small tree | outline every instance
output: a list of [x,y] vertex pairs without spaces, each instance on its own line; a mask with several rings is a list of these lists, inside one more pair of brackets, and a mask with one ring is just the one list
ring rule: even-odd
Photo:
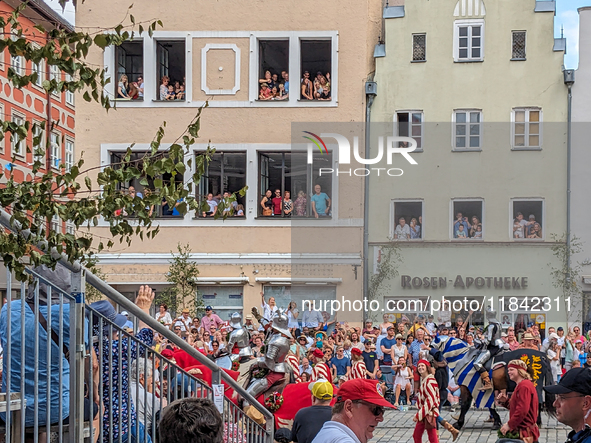
[[[390,242],[380,247],[377,266],[377,272],[370,277],[368,288],[368,298],[369,302],[376,300],[386,291],[390,289],[391,285],[391,280],[399,275],[398,268],[402,262],[402,258],[399,245],[395,242],[389,239]],[[368,317],[373,321],[377,321],[376,314],[371,310]]]
[[173,257],[170,263],[170,267],[167,273],[167,281],[172,284],[170,287],[156,296],[155,303],[157,307],[161,304],[165,304],[169,307],[170,311],[178,314],[178,310],[186,308],[190,310],[192,316],[201,316],[204,310],[203,302],[197,291],[196,278],[199,274],[198,268],[195,263],[190,262],[190,256],[191,250],[188,244],[183,246],[179,243],[177,246],[178,254],[173,253]]
[[555,242],[552,247],[553,255],[559,260],[559,268],[550,264],[553,281],[553,286],[563,291],[563,300],[566,305],[566,299],[571,298],[570,303],[565,308],[568,313],[573,306],[582,306],[582,289],[578,282],[579,282],[582,268],[579,262],[572,264],[572,255],[582,252],[582,243],[579,238],[573,235],[571,237],[570,245],[567,245],[565,233],[560,238],[555,234],[551,234],[551,238]]
[[[99,301],[103,298],[103,294],[98,290],[86,282],[85,289],[85,297],[87,303],[91,303]],[[101,269],[96,266],[98,264],[98,260],[95,256],[90,258],[86,265],[87,269],[91,271],[94,275],[101,279],[105,281],[107,280],[107,274],[102,271]]]

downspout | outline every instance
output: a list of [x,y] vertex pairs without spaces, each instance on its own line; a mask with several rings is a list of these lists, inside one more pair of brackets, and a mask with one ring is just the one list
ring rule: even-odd
[[571,264],[571,154],[572,124],[572,87],[575,81],[574,70],[563,70],[564,82],[568,89],[567,98],[567,197],[567,207],[566,246],[566,276],[565,283],[570,286]]
[[[46,135],[45,144],[45,148],[46,170],[48,173],[51,169],[51,91],[46,91],[47,104],[46,105],[46,122],[45,137]],[[45,65],[46,69],[46,80],[50,80],[50,66],[46,61]],[[47,32],[45,36],[46,40],[46,44],[49,40],[49,35]]]
[[[369,251],[369,247],[368,243],[369,237],[369,186],[370,178],[368,173],[364,179],[364,220],[363,243],[363,295],[364,301],[368,299],[369,275],[369,261],[368,257]],[[370,133],[371,109],[374,99],[377,94],[377,86],[373,79],[374,74],[371,72],[365,85],[366,101],[365,132],[365,157],[370,159]],[[367,310],[364,305],[363,314],[363,326],[367,318]]]

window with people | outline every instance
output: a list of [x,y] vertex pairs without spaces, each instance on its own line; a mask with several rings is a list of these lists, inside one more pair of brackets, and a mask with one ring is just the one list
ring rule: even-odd
[[300,44],[301,64],[302,76],[300,86],[300,100],[313,100],[328,101],[332,100],[331,93],[331,60],[332,44],[331,40],[313,40],[301,39]]
[[393,211],[394,217],[392,238],[395,240],[418,240],[423,238],[422,222],[423,202],[421,201],[393,201]]
[[138,40],[125,42],[115,48],[115,55],[117,78],[116,100],[143,100],[144,96],[143,61],[143,42]]
[[204,218],[213,218],[217,215],[228,217],[245,217],[245,207],[246,201],[245,197],[239,195],[239,191],[246,186],[246,152],[217,152],[212,155],[210,162],[204,167],[206,168],[199,184],[199,194],[202,200],[202,210],[197,216]]
[[258,85],[259,91],[258,100],[264,101],[279,100],[287,100],[289,97],[289,75],[288,71],[289,65],[289,40],[259,40],[259,78]]
[[156,40],[156,56],[157,62],[156,71],[159,82],[157,93],[157,100],[162,101],[182,101],[186,99],[185,66],[186,53],[185,48],[185,40]]
[[482,200],[470,201],[459,200],[461,201],[453,201],[453,211],[454,217],[452,221],[452,230],[454,239],[483,239],[483,204]]
[[512,236],[514,240],[530,239],[535,240],[543,239],[542,219],[543,213],[543,201],[513,201],[513,217],[511,222]]
[[[143,179],[136,179],[132,180],[125,185],[120,186],[121,193],[126,195],[133,199],[138,198],[143,199],[145,195],[148,195],[154,187],[154,179],[159,178],[165,183],[169,183],[173,176],[169,173],[166,173],[159,177],[145,177],[148,184],[147,186],[142,184]],[[161,218],[183,218],[177,207],[182,201],[178,200],[172,208],[166,200],[162,200],[161,204],[156,206],[152,205],[146,207],[150,217]],[[142,167],[143,158],[149,153],[145,152],[134,152],[130,157],[128,161],[125,161],[126,153],[122,152],[120,153],[111,153],[111,163],[113,168],[116,169],[126,166],[134,165],[138,168]],[[121,208],[116,211],[115,216],[134,217],[137,214],[127,212],[125,208]],[[183,185],[183,177],[177,174],[174,179],[177,187]]]
[[332,203],[331,199],[332,185],[330,176],[320,176],[320,168],[332,166],[332,153],[324,154],[313,154],[313,162],[310,166],[307,162],[307,156],[306,152],[296,153],[291,152],[277,153],[267,152],[259,154],[259,190],[260,194],[259,207],[259,215],[265,217],[298,218],[330,218],[332,214]]

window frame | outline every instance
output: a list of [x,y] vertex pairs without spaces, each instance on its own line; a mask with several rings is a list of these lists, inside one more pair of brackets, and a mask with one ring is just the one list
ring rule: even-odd
[[[39,157],[39,161],[42,163],[42,167],[45,168],[46,164],[47,155],[46,148],[47,150],[46,141],[46,131],[42,127],[42,123],[37,120],[33,120],[31,130],[32,138],[31,142],[32,150],[32,162],[34,163]],[[41,139],[39,145],[34,145],[34,140],[37,136],[35,128],[38,128],[41,133]],[[43,149],[45,155],[41,156],[36,155],[35,152],[39,147]]]
[[[485,23],[484,19],[464,19],[454,21],[453,42],[453,60],[457,63],[464,63],[483,62],[485,54]],[[472,36],[471,30],[468,37],[468,53],[469,57],[465,58],[460,58],[459,53],[460,48],[459,45],[459,29],[462,27],[475,27],[477,26],[481,27],[481,36],[480,57],[476,58],[471,56],[472,50],[472,44],[471,40]]]
[[[189,70],[189,63],[193,63],[192,56],[192,45],[189,47],[189,40],[186,36],[178,37],[174,37],[154,35],[152,39],[153,43],[153,51],[154,63],[151,67],[151,76],[155,75],[153,84],[154,83],[152,102],[167,103],[183,103],[188,102],[190,98],[188,89],[192,86],[187,79],[187,74]],[[184,46],[185,60],[185,99],[181,100],[161,100],[159,91],[160,85],[160,79],[163,77],[160,73],[161,63],[158,57],[158,46],[159,42],[182,42]],[[144,100],[146,100],[146,90],[148,86],[146,86],[146,56],[144,52],[144,73],[142,74],[144,81]],[[167,55],[166,63],[169,63],[168,52]],[[170,73],[165,74],[170,78]],[[119,79],[117,77],[117,85]],[[115,97],[117,92],[115,90]]]
[[[22,56],[14,56],[10,55],[10,65],[17,75],[24,76],[26,73],[26,59]],[[19,38],[17,29],[12,29],[10,39],[16,42]],[[18,62],[18,70],[16,67]],[[14,63],[16,59],[17,63]]]
[[62,221],[60,217],[54,214],[50,220],[50,224],[51,230],[55,233],[61,234],[62,232]]
[[[51,131],[50,136],[50,167],[55,170],[60,170],[61,152],[61,142],[62,134],[58,132]],[[59,157],[55,157],[56,146],[53,140],[52,136],[57,136],[57,150]],[[55,163],[57,159],[57,164]]]
[[[511,61],[526,61],[527,57],[527,31],[525,30],[512,30],[511,33]],[[518,58],[514,56],[514,48],[515,42],[514,44],[515,34],[522,33],[524,34],[524,55],[526,55],[522,58]]]
[[[76,106],[75,105],[75,94],[67,89],[65,91],[65,100],[66,104],[72,107]],[[65,76],[65,80],[68,82],[72,82],[73,78],[70,74],[66,73]]]
[[[18,143],[20,148],[18,153],[15,148],[17,144],[15,141],[15,135],[11,134],[10,140],[11,146],[11,151],[10,155],[13,156],[13,155],[23,159],[26,157],[26,149],[27,139],[21,139]],[[11,113],[11,122],[21,125],[25,124],[26,120],[26,116],[22,113],[14,110],[14,107]],[[15,119],[21,120],[20,124],[16,122]]]
[[[423,110],[407,110],[404,109],[400,110],[396,110],[394,113],[394,136],[400,136],[399,131],[399,124],[398,115],[404,113],[409,114],[409,137],[414,138],[412,135],[412,129],[413,125],[412,120],[412,114],[420,114],[421,118],[420,129],[421,127],[421,132],[420,139],[421,143],[419,148],[417,143],[417,147],[414,152],[424,152],[424,114]],[[419,126],[418,124],[413,126]]]
[[[459,108],[452,111],[452,152],[479,152],[483,150],[483,113],[482,109]],[[470,148],[470,126],[474,124],[469,121],[468,115],[475,112],[479,112],[479,120],[478,124],[480,128],[479,131],[479,146],[476,148]],[[456,129],[458,124],[466,125],[466,132],[464,136],[466,139],[466,143],[467,147],[456,147],[457,136]],[[466,113],[467,117],[466,122],[457,123],[457,113]]]
[[[395,220],[396,214],[395,207],[397,203],[421,203],[421,218],[424,214],[424,199],[407,199],[400,198],[396,199],[390,199],[390,215],[389,238],[393,241],[399,241],[398,239],[394,239],[394,234],[395,228],[398,223],[398,220]],[[425,241],[424,226],[425,225],[421,224],[421,237],[416,239],[409,239],[403,241],[409,241],[416,242]],[[408,225],[410,226],[410,221],[408,221]]]
[[[519,243],[522,242],[546,242],[546,208],[545,199],[541,197],[533,197],[531,198],[511,198],[509,204],[509,219],[508,223],[509,233],[509,237],[510,241]],[[541,221],[542,237],[538,239],[518,238],[513,237],[514,209],[514,202],[541,202],[542,206],[542,219]],[[524,220],[526,216],[524,213]]]
[[[66,136],[64,144],[64,159],[65,169],[68,173],[75,164],[75,142],[73,138],[67,137]],[[71,162],[68,157],[71,155]],[[71,146],[71,150],[69,149],[69,145]]]
[[[54,79],[55,79],[58,84],[62,80],[61,71],[57,65],[50,65],[49,74],[49,79],[50,81]],[[58,97],[60,97],[60,91],[56,90],[52,91],[52,95],[54,95]],[[56,71],[57,69],[57,72],[53,72]]]
[[[425,63],[427,60],[426,55],[427,45],[426,43],[427,35],[426,31],[421,33],[413,33],[412,35],[411,48],[411,63]],[[415,41],[415,37],[417,37],[418,36],[424,36],[424,59],[419,60],[415,60],[414,55]]]
[[[511,111],[511,149],[515,151],[538,151],[542,150],[543,142],[543,112],[542,107],[530,106],[525,106],[523,107],[514,107]],[[531,123],[529,117],[531,111],[539,111],[539,131],[538,135],[539,139],[539,146],[516,146],[515,139],[516,134],[515,131],[517,122],[516,121],[516,111],[526,111],[526,120],[524,121],[525,127],[524,139],[529,145],[529,139],[530,135],[529,130]]]
[[[469,198],[463,198],[452,198],[450,201],[450,214],[449,218],[450,222],[449,233],[450,241],[455,242],[481,242],[486,241],[486,225],[484,222],[486,218],[485,202],[484,198],[479,197]],[[467,237],[464,239],[454,237],[454,228],[456,213],[454,206],[454,202],[481,202],[481,217],[480,222],[482,226],[482,238],[479,239]]]

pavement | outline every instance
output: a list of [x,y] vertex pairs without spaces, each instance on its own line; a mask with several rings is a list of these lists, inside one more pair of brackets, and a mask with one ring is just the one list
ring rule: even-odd
[[[413,420],[416,410],[403,411],[389,410],[384,415],[384,421],[378,427],[374,433],[374,438],[369,442],[376,443],[394,442],[399,443],[413,443],[412,436],[415,424]],[[455,443],[494,443],[498,440],[497,431],[491,430],[492,424],[483,422],[490,417],[488,411],[471,410],[467,415],[465,424]],[[556,420],[543,413],[539,443],[561,443],[565,442],[570,429]],[[440,443],[452,442],[451,434],[444,429],[440,428],[439,433]],[[508,420],[508,410],[498,409],[503,424]],[[444,419],[454,423],[450,411],[443,410],[441,415]],[[427,434],[423,433],[423,442],[428,442]]]

